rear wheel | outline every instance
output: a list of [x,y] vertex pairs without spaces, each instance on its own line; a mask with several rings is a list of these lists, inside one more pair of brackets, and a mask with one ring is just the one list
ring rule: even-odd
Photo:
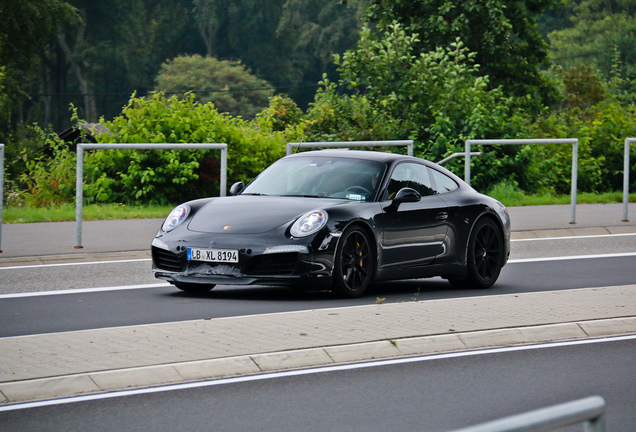
[[175,283],[174,285],[179,289],[186,292],[193,293],[206,293],[213,289],[216,286],[213,284],[204,284],[182,283]]
[[358,297],[364,294],[371,282],[373,273],[374,261],[371,248],[371,244],[367,234],[360,228],[355,227],[346,229],[343,234],[338,245],[335,257],[333,281],[332,289],[337,294],[343,297],[350,298]]
[[503,237],[501,231],[495,222],[488,218],[482,218],[476,224],[471,234],[468,245],[467,276],[463,279],[456,279],[450,278],[449,281],[453,286],[464,288],[488,288],[494,284],[498,278],[504,262],[504,252]]

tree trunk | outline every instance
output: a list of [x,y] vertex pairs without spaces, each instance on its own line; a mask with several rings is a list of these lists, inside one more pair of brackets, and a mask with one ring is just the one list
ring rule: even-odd
[[79,83],[81,93],[84,100],[85,118],[88,122],[97,122],[97,112],[95,96],[92,92],[88,79],[84,75],[79,59],[78,48],[83,43],[85,28],[85,24],[81,23],[78,31],[78,35],[76,40],[74,50],[70,49],[66,41],[66,37],[64,31],[61,31],[58,37],[58,41],[59,45],[71,66]]

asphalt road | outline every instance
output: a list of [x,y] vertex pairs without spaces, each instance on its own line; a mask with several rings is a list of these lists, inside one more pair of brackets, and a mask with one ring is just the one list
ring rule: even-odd
[[[276,377],[261,376],[257,379],[235,382],[228,380],[201,387],[5,412],[0,413],[0,431],[74,431],[89,432],[154,431],[268,431],[287,432],[310,431],[405,431],[446,431],[593,395],[600,395],[607,400],[606,420],[608,432],[632,432],[636,419],[634,404],[636,397],[636,338],[628,340],[569,346],[515,349],[476,355],[429,357],[409,362],[384,365],[364,364],[352,369],[306,371],[302,375],[288,374]],[[581,431],[581,424],[560,431]]]
[[490,295],[631,284],[636,283],[636,275],[624,270],[636,267],[636,256],[558,261],[512,263],[507,266],[496,286],[488,290],[462,290],[453,288],[443,279],[407,281],[376,286],[369,295],[359,299],[334,299],[327,293],[298,293],[285,288],[271,287],[219,287],[204,295],[194,295],[181,292],[169,285],[154,285],[150,288],[146,288],[9,298],[0,298],[0,337],[133,325],[279,312],[372,304],[379,298],[383,298],[385,303]]
[[[466,290],[454,289],[445,281],[439,278],[388,283],[375,286],[367,296],[359,299],[335,299],[326,293],[301,293],[278,287],[247,287],[221,286],[204,295],[195,295],[184,293],[165,283],[152,277],[149,260],[9,268],[0,268],[0,337],[121,326],[290,311],[371,304],[381,297],[386,303],[529,292],[632,284],[636,283],[636,273],[630,270],[636,266],[636,235],[620,236],[519,241],[513,243],[511,262],[505,267],[497,284],[489,290]],[[574,254],[593,256],[598,258],[562,259]],[[617,252],[628,256],[601,257]],[[74,288],[83,290],[77,293],[67,293]],[[26,297],[12,297],[23,292]]]
[[[321,370],[271,377],[261,374],[256,379],[215,381],[203,387],[0,412],[0,430],[40,431],[57,430],[80,431],[214,431],[273,430],[280,431],[349,430],[356,431],[447,430],[596,394],[607,399],[608,432],[632,431],[636,418],[633,408],[636,397],[636,341],[630,339],[592,344],[494,352],[490,354],[432,357],[417,361],[329,371]],[[632,235],[518,241],[513,244],[513,255],[494,288],[483,291],[453,289],[442,279],[420,280],[378,285],[366,298],[351,300],[335,300],[325,294],[298,294],[282,288],[258,287],[247,288],[219,287],[204,296],[190,296],[151,278],[149,261],[137,261],[0,269],[0,337],[102,327],[343,306],[374,303],[378,297],[394,302],[618,285],[636,284],[636,236]],[[69,294],[68,289],[83,290]]]

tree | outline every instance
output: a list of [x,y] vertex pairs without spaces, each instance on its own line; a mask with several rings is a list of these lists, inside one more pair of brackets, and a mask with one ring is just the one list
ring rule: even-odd
[[3,0],[0,4],[0,58],[5,65],[10,64],[20,67],[28,66],[44,43],[51,35],[55,35],[63,23],[77,20],[78,16],[76,9],[66,2],[58,0]]
[[155,90],[169,94],[184,95],[188,92],[194,93],[198,102],[204,104],[211,101],[219,111],[247,118],[254,118],[259,111],[267,106],[269,97],[273,95],[273,89],[269,83],[249,73],[241,62],[221,61],[211,57],[202,57],[198,55],[177,57],[163,64],[157,77]]
[[193,0],[193,15],[203,41],[206,47],[207,56],[212,57],[216,56],[217,46],[217,34],[220,24],[223,2],[216,0]]
[[[77,22],[79,18],[76,9],[66,2],[58,0],[5,0],[0,3],[0,61],[3,66],[3,83],[5,94],[5,101],[13,105],[13,114],[19,122],[25,117],[21,107],[29,99],[24,96],[32,90],[33,73],[37,65],[37,57],[50,37],[55,35],[64,23]],[[0,128],[7,130],[7,125],[3,124]]]
[[360,17],[369,0],[356,0],[350,6],[335,0],[270,0],[266,2],[255,0],[235,0],[222,2],[218,0],[193,0],[193,16],[202,39],[205,43],[207,55],[224,60],[239,60],[256,74],[293,98],[303,107],[312,99],[316,89],[316,84],[324,72],[335,78],[332,60],[332,53],[340,53],[355,46],[361,21]]
[[311,85],[319,81],[324,74],[335,80],[337,76],[333,62],[333,54],[341,54],[347,50],[354,48],[359,36],[363,14],[370,2],[369,0],[358,0],[345,3],[340,1],[308,0],[286,0],[276,32],[277,37],[286,40],[293,41],[292,49],[289,54],[292,69],[288,79],[289,83],[303,86],[292,92],[302,105],[304,100],[310,100],[315,93],[315,87]]
[[549,33],[552,61],[565,69],[584,66],[590,68],[597,69],[603,79],[608,80],[618,75],[627,79],[636,78],[636,4],[631,0],[570,0],[566,3],[570,11],[569,20],[571,25]]
[[408,32],[417,34],[418,42],[414,51],[423,53],[447,47],[458,38],[475,54],[475,62],[480,65],[479,74],[489,77],[490,88],[502,87],[504,94],[516,97],[525,107],[538,110],[542,104],[550,104],[554,102],[556,94],[552,84],[538,69],[548,63],[547,46],[538,30],[535,17],[558,0],[467,0],[459,2],[446,0],[375,0],[368,10],[367,19],[371,22],[375,22],[382,33],[395,21],[404,25]]
[[336,62],[341,73],[341,84],[364,94],[375,102],[375,107],[395,119],[401,119],[403,139],[410,135],[419,141],[420,150],[423,155],[436,160],[446,153],[448,145],[472,138],[485,136],[500,137],[505,131],[512,115],[511,99],[504,97],[500,88],[490,89],[488,78],[479,75],[479,66],[474,63],[475,54],[470,52],[460,39],[454,42],[448,47],[417,54],[416,49],[420,42],[416,34],[407,32],[406,27],[394,21],[383,33],[376,35],[368,26],[362,29],[357,50],[346,51],[342,57],[336,56]]

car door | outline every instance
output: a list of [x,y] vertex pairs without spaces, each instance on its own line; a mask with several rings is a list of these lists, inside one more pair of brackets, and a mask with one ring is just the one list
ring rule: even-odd
[[[430,177],[429,170],[426,165],[412,162],[404,162],[397,165],[392,172],[383,201],[384,212],[378,218],[383,230],[380,248],[381,256],[379,264],[381,269],[400,266],[405,267],[415,267],[424,266],[433,261],[436,256],[442,253],[444,241],[447,231],[448,205],[436,195]],[[403,202],[396,208],[393,202],[394,195],[405,186],[415,190],[422,196],[418,202]]]

